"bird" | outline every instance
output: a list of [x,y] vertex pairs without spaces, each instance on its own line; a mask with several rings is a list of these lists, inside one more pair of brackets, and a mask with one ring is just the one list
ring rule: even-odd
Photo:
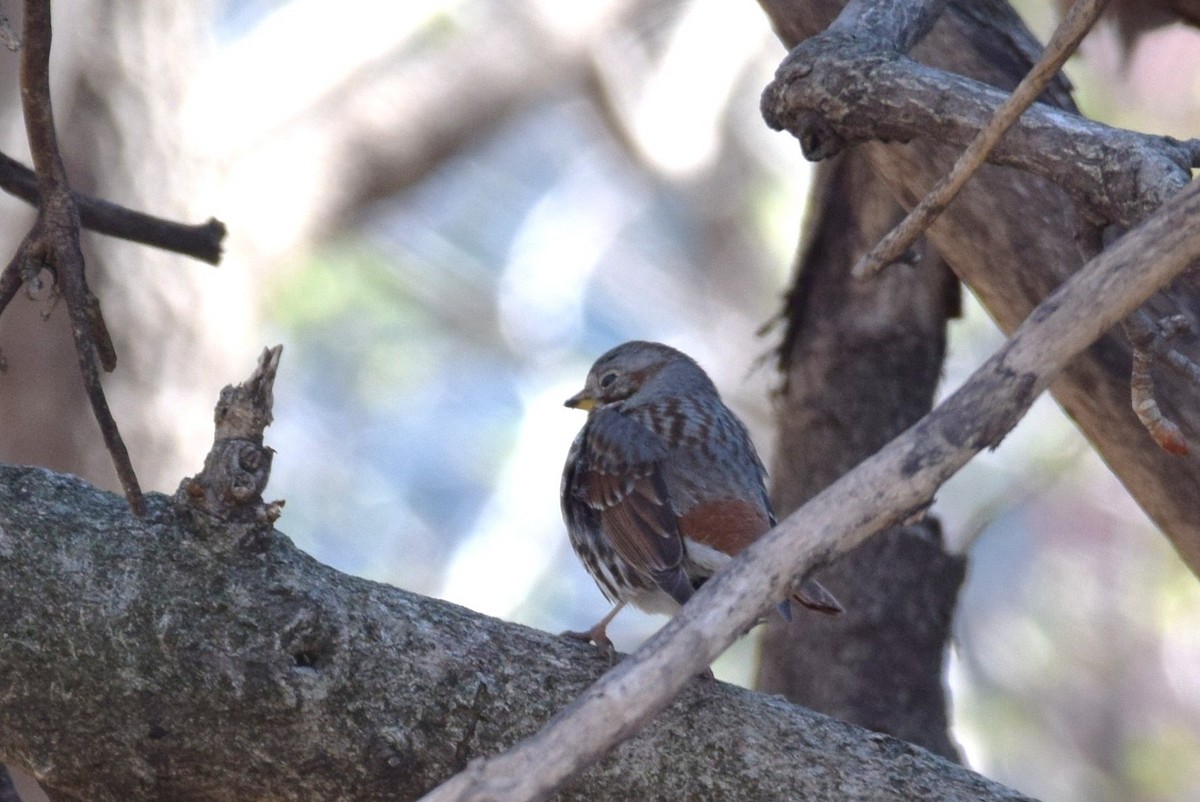
[[[587,411],[587,419],[569,449],[560,487],[562,513],[572,547],[613,608],[591,630],[564,633],[612,649],[606,627],[627,603],[647,612],[673,614],[710,577],[777,522],[766,489],[766,472],[744,423],[724,404],[713,381],[695,360],[671,346],[637,339],[615,347],[598,358],[587,375],[583,389],[564,402],[566,407]],[[834,616],[844,610],[836,598],[815,580],[806,577],[791,597],[806,607]],[[779,610],[790,621],[790,607],[785,599]]]

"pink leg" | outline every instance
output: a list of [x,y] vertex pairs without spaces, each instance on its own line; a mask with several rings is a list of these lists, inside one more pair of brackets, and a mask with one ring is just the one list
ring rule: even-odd
[[613,644],[606,634],[606,629],[611,620],[625,607],[625,602],[618,602],[613,609],[601,619],[598,623],[588,630],[584,631],[569,631],[562,633],[562,636],[593,643],[609,651],[614,650]]

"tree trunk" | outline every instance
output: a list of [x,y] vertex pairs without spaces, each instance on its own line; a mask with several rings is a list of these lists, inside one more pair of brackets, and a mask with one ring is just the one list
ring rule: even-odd
[[[785,383],[779,405],[780,440],[773,469],[773,493],[780,515],[787,515],[916,421],[930,409],[944,354],[946,319],[958,309],[958,283],[927,242],[912,266],[894,265],[876,281],[860,282],[851,277],[849,266],[903,216],[859,152],[851,152],[819,167],[810,203],[813,210],[786,311],[787,328],[779,355]],[[841,558],[818,575],[847,608],[839,618],[797,614],[790,624],[772,619],[764,641],[758,683],[760,688],[845,720],[900,737],[954,760],[958,757],[949,735],[941,671],[955,600],[965,572],[965,559],[944,553],[936,521],[890,530]]]

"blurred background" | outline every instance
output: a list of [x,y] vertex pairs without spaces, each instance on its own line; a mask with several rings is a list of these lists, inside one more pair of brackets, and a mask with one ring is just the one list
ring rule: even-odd
[[[144,485],[168,493],[203,464],[218,389],[248,375],[263,345],[285,344],[269,444],[278,451],[268,496],[288,501],[278,526],[315,557],[340,569],[549,631],[587,628],[608,606],[570,551],[558,510],[558,474],[583,414],[562,407],[598,354],[629,338],[663,340],[690,353],[707,368],[770,462],[773,330],[804,210],[809,169],[792,137],[767,130],[757,112],[758,96],[784,54],[755,3],[718,0],[492,0],[342,1],[336,9],[315,0],[212,0],[183,4],[120,0],[73,0],[55,7],[54,92],[68,167],[77,185],[129,206],[197,222],[216,215],[229,226],[226,257],[219,269],[88,235],[90,281],[100,297],[122,361],[105,386]],[[936,506],[952,545],[972,555],[948,671],[957,737],[974,769],[1047,800],[1183,800],[1200,798],[1200,586],[1052,403],[1043,398],[997,452],[982,455],[943,489]],[[10,365],[0,382],[0,460],[45,465],[117,487],[77,379],[65,310],[41,297],[16,301],[0,320],[0,345]],[[1067,67],[1087,114],[1118,125],[1184,137],[1200,132],[1200,33],[1168,25],[1130,46],[1106,23]],[[953,328],[943,393],[952,389],[1002,341],[986,315],[972,302]],[[16,55],[0,53],[0,141],[5,152],[28,162],[15,85]],[[665,620],[628,610],[609,629],[619,649],[628,652]],[[753,675],[756,641],[751,633],[716,665],[718,677],[745,684]],[[33,217],[19,202],[0,198],[0,237],[14,248]],[[1027,1],[1016,6],[1043,41],[1056,21],[1052,4]]]

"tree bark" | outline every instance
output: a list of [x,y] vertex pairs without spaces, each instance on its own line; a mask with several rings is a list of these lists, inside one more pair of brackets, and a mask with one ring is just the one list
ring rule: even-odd
[[[158,494],[149,494],[150,516],[135,520],[122,499],[43,469],[0,466],[0,758],[28,769],[60,797],[93,800],[414,799],[479,755],[495,753],[527,734],[577,696],[609,665],[604,656],[590,647],[346,575],[315,562],[265,523],[224,524]],[[666,714],[563,792],[561,799],[1016,799],[1020,796],[913,746],[744,690],[697,678]]]
[[[922,241],[912,265],[893,265],[873,282],[852,279],[849,266],[904,216],[860,152],[852,151],[820,166],[815,179],[806,236],[784,314],[788,325],[778,353],[785,380],[778,411],[780,439],[772,471],[773,495],[780,515],[789,514],[922,417],[931,407],[944,353],[946,318],[958,312],[958,283],[932,248]],[[891,529],[844,556],[817,575],[847,608],[840,617],[796,616],[790,623],[770,619],[762,650],[757,686],[810,708],[913,742],[951,759],[959,758],[950,736],[941,672],[955,603],[967,561],[943,552],[937,523]]]

